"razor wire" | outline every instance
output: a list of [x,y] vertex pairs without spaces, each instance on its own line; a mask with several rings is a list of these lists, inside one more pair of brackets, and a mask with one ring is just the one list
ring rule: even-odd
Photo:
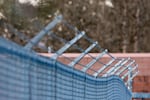
[[[16,35],[17,36],[19,36],[17,37],[25,42],[29,42],[30,40],[30,38],[22,32],[20,32],[16,29],[10,24],[6,24],[6,27],[9,28],[10,33],[12,33]],[[36,46],[45,51],[49,50],[46,48],[48,47],[42,46],[39,44]],[[32,42],[32,44],[33,44],[33,43]]]

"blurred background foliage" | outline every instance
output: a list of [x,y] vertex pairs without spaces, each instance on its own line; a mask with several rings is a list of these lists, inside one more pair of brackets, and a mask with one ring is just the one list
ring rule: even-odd
[[[144,52],[150,52],[150,44],[149,46],[150,40],[150,0],[35,0],[35,3],[29,2],[34,0],[27,0],[24,3],[19,0],[0,0],[0,35],[4,37],[20,43],[24,45],[26,42],[18,38],[19,33],[16,32],[22,32],[26,37],[27,42],[27,37],[30,38],[34,36],[47,24],[58,14],[62,14],[67,21],[74,26],[78,27],[79,30],[84,30],[89,37],[94,39],[94,40],[98,41],[102,48],[107,48],[111,52],[139,52],[137,53]],[[49,42],[45,39],[42,43],[47,46],[50,44],[44,42]],[[59,47],[59,43],[55,46]],[[71,52],[77,52],[75,51],[68,51]],[[55,43],[55,41],[52,42]],[[92,51],[95,52],[97,51]]]

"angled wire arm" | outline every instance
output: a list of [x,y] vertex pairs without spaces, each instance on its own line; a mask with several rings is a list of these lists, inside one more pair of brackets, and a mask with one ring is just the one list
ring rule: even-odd
[[93,76],[96,77],[101,73],[109,66],[115,61],[115,59],[111,59],[110,61],[97,71],[97,73],[94,73]]
[[121,70],[116,73],[116,75],[120,76],[127,68],[128,70],[128,66],[129,67],[135,63],[135,60],[133,60],[133,61],[128,64],[128,65],[123,67]]
[[101,53],[94,59],[86,65],[85,66],[82,70],[84,72],[85,72],[94,64],[100,59],[101,59],[103,55],[105,55],[108,51],[109,50],[105,50]]
[[[124,79],[132,72],[135,70],[137,70],[137,69],[138,65],[134,66],[132,69],[131,67],[133,66],[131,66],[127,69],[131,70],[129,71],[122,76],[121,78]],[[137,72],[138,72],[139,71],[137,71]]]
[[55,17],[55,19],[50,23],[42,30],[37,34],[39,35],[37,35],[30,40],[24,47],[24,48],[29,50],[32,49],[33,46],[37,44],[38,44],[38,43],[44,35],[46,35],[50,30],[56,26],[56,24],[60,23],[62,19],[62,15],[58,15],[60,16]]
[[85,32],[82,32],[79,34],[71,40],[64,45],[66,46],[64,46],[55,53],[52,57],[53,59],[57,59],[57,57],[61,55],[63,53],[75,43],[80,39],[83,38],[81,37],[85,35]]
[[91,45],[83,52],[81,54],[79,57],[75,58],[75,60],[70,63],[69,66],[73,66],[72,67],[82,59],[86,54],[98,44],[98,42],[95,42]]
[[124,63],[125,64],[131,59],[130,58],[126,59],[122,59],[121,63],[116,65],[106,72],[112,75],[116,73],[114,72],[116,72],[122,67],[124,67]]

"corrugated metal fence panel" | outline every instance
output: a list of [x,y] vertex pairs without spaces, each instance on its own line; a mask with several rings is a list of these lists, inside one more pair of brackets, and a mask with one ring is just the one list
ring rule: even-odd
[[0,38],[0,100],[130,100],[131,98],[131,94],[126,87],[123,82],[120,78],[116,76],[112,76],[105,78],[95,78],[86,74],[71,68],[67,67],[67,66],[56,61],[48,58],[42,57],[33,52],[24,50],[23,48],[13,43]]

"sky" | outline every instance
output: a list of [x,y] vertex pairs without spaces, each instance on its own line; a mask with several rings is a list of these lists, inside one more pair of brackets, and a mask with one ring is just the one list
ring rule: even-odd
[[36,6],[39,0],[19,0],[20,3],[30,3],[35,6]]
[[[28,2],[32,4],[34,6],[36,6],[39,1],[40,0],[19,0],[20,3],[28,3]],[[111,1],[112,0],[105,0],[105,5],[109,7],[113,7],[113,5]]]

